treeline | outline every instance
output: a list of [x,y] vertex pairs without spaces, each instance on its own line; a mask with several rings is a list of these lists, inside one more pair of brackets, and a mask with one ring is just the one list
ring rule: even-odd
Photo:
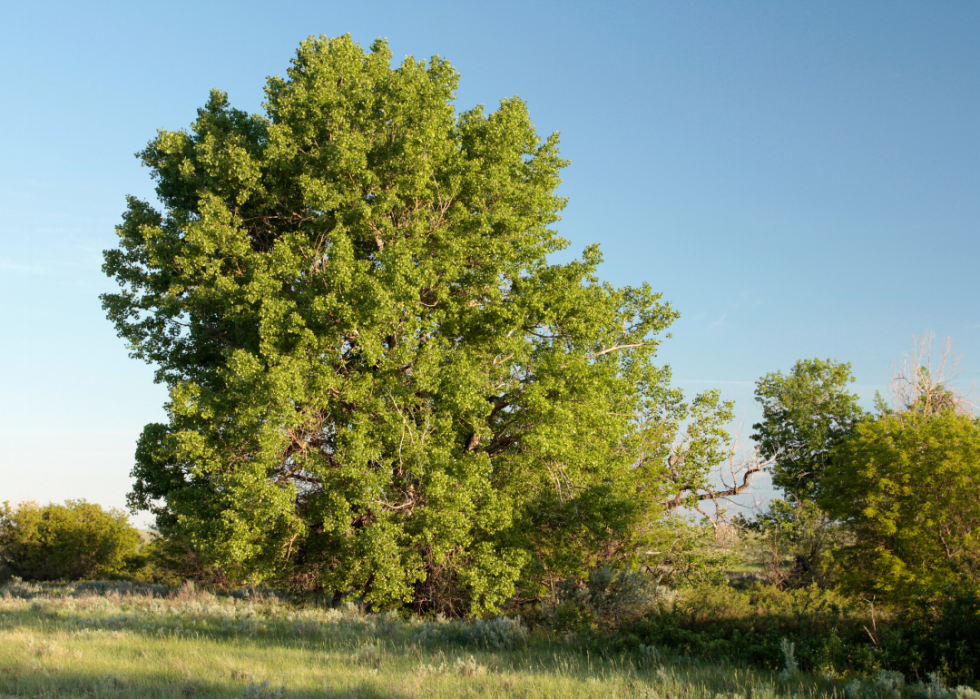
[[[774,482],[783,495],[757,516],[697,521],[673,510],[649,526],[645,543],[659,549],[638,549],[614,562],[600,562],[581,576],[568,576],[534,598],[517,595],[498,606],[498,613],[520,614],[526,623],[573,644],[600,652],[643,650],[658,657],[687,656],[748,664],[783,671],[873,675],[884,668],[924,682],[932,673],[958,685],[980,681],[980,576],[978,572],[980,502],[975,493],[980,470],[980,424],[965,399],[946,384],[947,366],[932,367],[916,352],[893,378],[891,404],[878,396],[876,412],[865,412],[847,389],[853,378],[848,364],[817,360],[799,361],[788,374],[772,373],[758,380],[756,395],[763,408],[763,420],[754,426],[760,461],[770,465]],[[193,566],[194,552],[182,539],[155,538],[143,544],[122,513],[78,500],[62,505],[5,505],[0,513],[0,557],[8,574],[42,582],[106,578],[178,585],[187,578],[228,590],[230,582],[212,568]],[[340,601],[368,604],[356,589],[325,597],[320,590],[299,586],[290,589],[300,601],[334,604]]]

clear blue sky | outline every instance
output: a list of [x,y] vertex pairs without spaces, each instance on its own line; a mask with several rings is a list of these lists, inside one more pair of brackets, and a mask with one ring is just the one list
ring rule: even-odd
[[130,359],[99,306],[98,294],[111,286],[100,270],[102,250],[113,246],[126,194],[152,198],[152,182],[133,156],[158,130],[187,127],[213,87],[224,89],[235,107],[260,112],[266,76],[283,74],[299,42],[311,34],[350,34],[365,47],[377,36],[387,36],[396,57],[446,55],[460,72],[459,109],[517,94],[525,100],[541,134],[561,131],[563,155],[571,160],[560,191],[571,199],[559,228],[576,252],[596,241],[605,253],[604,277],[618,285],[648,281],[683,313],[661,355],[682,387],[694,391],[717,386],[750,424],[756,415],[751,386],[758,377],[808,356],[852,361],[860,395],[869,402],[915,334],[952,335],[963,357],[961,383],[973,384],[980,372],[980,2],[506,2],[280,2],[54,3],[37,1],[6,5],[0,33],[0,333],[0,500],[85,498],[106,505],[123,506],[135,440],[145,423],[163,419],[164,388],[153,384],[150,368]]

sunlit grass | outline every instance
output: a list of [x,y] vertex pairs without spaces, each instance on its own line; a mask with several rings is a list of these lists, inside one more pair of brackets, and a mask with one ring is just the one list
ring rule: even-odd
[[675,658],[658,649],[611,655],[573,650],[541,633],[529,635],[514,625],[477,629],[457,624],[405,622],[392,615],[360,615],[356,609],[298,608],[277,599],[218,597],[188,590],[174,596],[128,591],[67,588],[56,594],[50,589],[21,585],[6,588],[0,599],[0,695],[23,697],[501,697],[654,697],[661,699],[759,699],[776,696],[812,697],[842,695],[841,685],[828,679],[803,678],[788,684],[767,673]]

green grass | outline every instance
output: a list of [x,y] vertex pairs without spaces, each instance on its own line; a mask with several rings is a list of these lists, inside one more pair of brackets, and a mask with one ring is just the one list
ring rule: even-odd
[[660,699],[759,699],[780,696],[797,698],[843,696],[842,684],[828,679],[804,678],[784,683],[768,673],[674,658],[658,650],[606,656],[580,652],[541,632],[529,634],[514,627],[477,626],[460,623],[404,621],[393,615],[360,615],[356,609],[299,608],[277,599],[219,597],[186,589],[170,596],[113,585],[54,588],[17,584],[0,589],[0,697],[385,697],[656,697]]

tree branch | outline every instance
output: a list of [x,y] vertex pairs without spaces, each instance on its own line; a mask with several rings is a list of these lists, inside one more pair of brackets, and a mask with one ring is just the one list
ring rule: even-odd
[[649,342],[640,342],[642,343],[628,344],[622,344],[611,347],[592,354],[588,355],[588,359],[594,359],[609,353],[622,350],[643,347],[649,345]]

